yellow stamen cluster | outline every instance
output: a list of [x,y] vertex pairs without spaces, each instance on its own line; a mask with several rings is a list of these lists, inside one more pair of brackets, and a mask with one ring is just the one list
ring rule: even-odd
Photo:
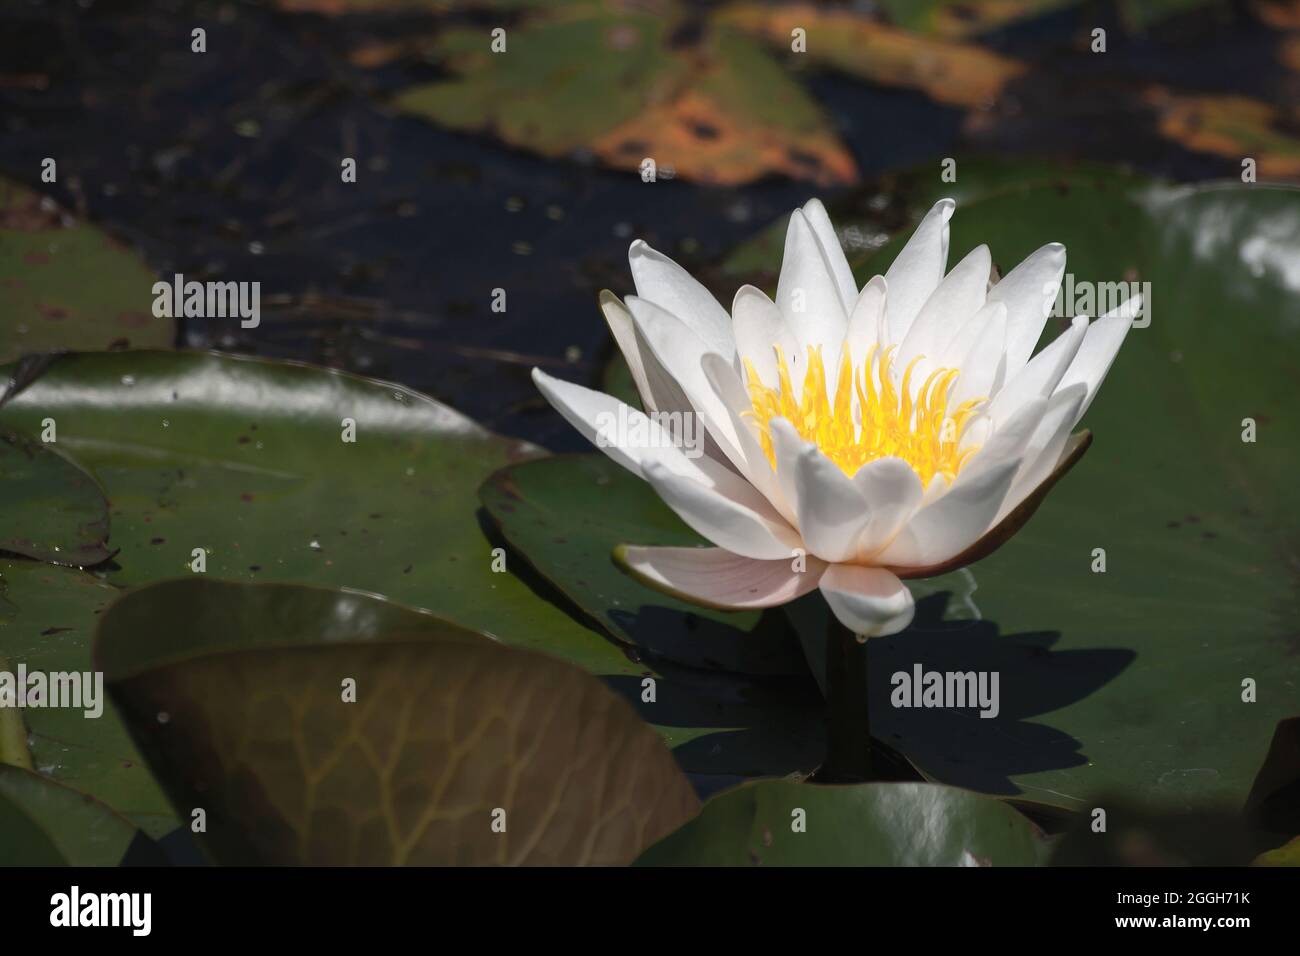
[[[773,467],[777,467],[769,423],[776,417],[787,419],[803,440],[813,443],[846,474],[852,476],[860,467],[878,458],[895,456],[908,462],[926,486],[938,474],[952,481],[976,448],[958,449],[962,434],[984,398],[969,399],[949,412],[948,395],[960,372],[956,369],[935,369],[915,393],[910,382],[920,355],[909,363],[897,388],[891,373],[895,347],[872,347],[862,368],[854,370],[847,343],[843,349],[832,401],[820,348],[808,347],[808,364],[800,397],[796,399],[786,358],[780,346],[775,346],[779,381],[776,390],[764,384],[748,359],[744,362],[752,410],[746,413],[758,426],[763,449]],[[859,413],[855,418],[852,399],[857,394]]]

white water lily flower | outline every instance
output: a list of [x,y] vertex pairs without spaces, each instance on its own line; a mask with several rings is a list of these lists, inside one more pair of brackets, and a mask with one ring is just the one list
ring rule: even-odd
[[[682,267],[638,240],[628,252],[637,293],[623,301],[604,291],[600,304],[630,370],[647,416],[610,396],[533,371],[537,386],[563,416],[618,463],[645,479],[685,523],[715,545],[711,548],[622,546],[616,556],[625,569],[655,588],[712,608],[741,609],[780,605],[819,587],[840,623],[862,637],[895,634],[911,622],[915,601],[902,579],[938,574],[980,559],[1022,526],[1049,488],[1085,451],[1090,435],[1070,432],[1091,403],[1141,305],[1135,297],[1093,323],[1082,317],[1031,359],[1063,277],[1066,249],[1048,243],[993,285],[990,251],[981,244],[946,273],[953,201],[944,199],[930,210],[884,276],[875,276],[859,291],[823,205],[815,199],[791,214],[775,302],[753,285],[737,291],[730,314]],[[674,443],[671,425],[682,413],[698,416],[706,432],[701,455]]]

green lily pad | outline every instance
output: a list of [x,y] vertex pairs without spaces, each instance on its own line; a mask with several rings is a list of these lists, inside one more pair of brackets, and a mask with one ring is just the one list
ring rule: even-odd
[[550,580],[617,637],[644,649],[648,654],[687,665],[745,673],[799,675],[807,672],[797,635],[780,612],[728,612],[705,609],[647,589],[620,571],[611,559],[612,548],[623,541],[668,546],[694,546],[707,543],[689,529],[653,494],[647,496],[645,483],[600,454],[548,458],[503,469],[484,484],[480,498],[506,537]]
[[[1133,330],[1083,424],[1095,434],[1092,452],[1050,494],[1037,515],[1004,548],[965,571],[929,581],[911,630],[871,644],[872,729],[935,780],[1077,808],[1087,806],[1087,794],[1112,791],[1186,807],[1216,799],[1237,807],[1245,801],[1275,725],[1294,711],[1300,664],[1292,623],[1297,615],[1295,565],[1297,494],[1293,465],[1300,452],[1300,429],[1289,412],[1300,367],[1300,330],[1293,264],[1300,252],[1300,190],[1268,187],[1139,188],[1129,181],[1124,189],[1027,187],[959,208],[952,224],[950,262],[985,241],[1002,264],[1013,264],[1049,239],[1066,243],[1073,282],[1151,281],[1151,325]],[[891,675],[919,665],[928,671],[999,671],[1001,702],[997,717],[975,720],[975,712],[890,707]],[[857,270],[860,282],[887,264],[897,241]],[[1256,443],[1241,441],[1246,417],[1259,423]],[[1096,548],[1105,549],[1106,572],[1093,573]],[[1246,701],[1248,679],[1256,685],[1255,702]],[[1048,337],[1064,323],[1050,320]]]
[[62,349],[171,348],[176,335],[173,320],[152,315],[154,273],[135,254],[92,226],[80,223],[46,199],[0,178],[0,362],[8,362],[25,353]]
[[1253,858],[1251,834],[1239,811],[1211,800],[1191,807],[1171,807],[1167,802],[1137,801],[1125,794],[1100,794],[1089,799],[1089,811],[1053,843],[1049,863],[1054,866],[1097,866],[1120,867],[1155,866],[1246,866]]
[[0,764],[0,844],[5,850],[0,856],[0,866],[117,866],[138,832],[130,823],[94,799],[32,771]]
[[[957,572],[908,583],[918,598],[917,619],[905,633],[870,642],[872,732],[936,781],[1069,809],[1087,809],[1089,794],[1112,791],[1189,808],[1211,800],[1243,805],[1276,723],[1294,713],[1300,661],[1290,623],[1298,614],[1295,583],[1298,428],[1289,410],[1300,369],[1300,285],[1292,265],[1300,256],[1300,190],[1262,185],[1161,189],[1126,174],[1026,178],[1018,187],[1013,164],[988,166],[989,193],[960,207],[952,223],[950,263],[987,241],[1004,273],[1043,243],[1056,240],[1069,247],[1070,284],[1151,281],[1151,326],[1133,330],[1082,426],[1094,433],[1091,453],[1052,490],[1030,522],[995,554]],[[892,676],[916,668],[949,672],[998,672],[998,715],[980,719],[975,708],[952,710],[891,707]],[[824,609],[800,601],[798,625],[815,672],[825,631]],[[884,270],[906,237],[907,228],[872,256],[854,258],[859,283]],[[836,224],[852,222],[869,196],[859,193],[831,212]],[[1257,421],[1258,441],[1242,442],[1243,418]],[[1092,572],[1095,548],[1105,548],[1106,572]],[[1068,320],[1052,318],[1043,340],[1059,334]],[[1247,678],[1258,687],[1254,703],[1242,699]]]
[[181,816],[204,820],[198,837],[218,862],[241,864],[481,864],[624,864],[698,812],[698,800],[661,739],[614,693],[577,667],[538,653],[511,648],[443,620],[360,593],[286,585],[240,585],[192,578],[152,584],[121,599],[100,619],[95,656],[158,776],[165,781]]
[[[24,725],[31,768],[59,783],[70,786],[110,806],[152,837],[163,836],[177,825],[170,806],[135,747],[117,711],[104,692],[101,716],[87,717],[85,708],[27,707],[0,711],[0,720],[10,717]],[[25,560],[0,560],[0,652],[5,662],[0,668],[13,673],[23,663],[29,672],[92,673],[91,638],[96,617],[119,595],[118,590],[85,572]]]
[[848,786],[805,784],[782,779],[746,784],[709,799],[698,817],[647,851],[636,863],[647,866],[942,866],[1035,865],[1045,849],[1042,833],[1028,819],[1002,802],[966,791],[926,783],[874,783]]
[[106,545],[109,529],[108,506],[101,491],[90,476],[62,456],[49,444],[15,433],[0,433],[0,486],[4,493],[0,501],[0,549],[51,563],[82,567],[98,564],[111,554]]
[[[751,776],[813,770],[822,755],[821,702],[807,677],[760,682],[647,660],[574,616],[582,613],[545,582],[496,533],[478,505],[477,488],[497,468],[541,454],[540,449],[493,435],[452,410],[403,387],[302,365],[208,354],[137,352],[63,356],[0,409],[0,427],[34,429],[47,414],[58,419],[59,448],[99,480],[112,504],[114,561],[100,569],[108,582],[125,588],[192,573],[193,549],[204,548],[208,578],[345,586],[378,593],[518,646],[561,657],[603,679],[660,731],[701,791],[710,792]],[[145,812],[141,799],[121,805],[119,786],[104,778],[86,789],[125,813]],[[16,616],[26,642],[54,623],[26,607]],[[0,654],[20,659],[24,652],[0,631]],[[357,422],[356,444],[341,441],[344,416]],[[155,788],[149,811],[171,812]],[[77,729],[91,734],[105,722],[85,721]],[[40,608],[44,599],[34,592],[26,604]],[[107,774],[122,764],[99,764]]]

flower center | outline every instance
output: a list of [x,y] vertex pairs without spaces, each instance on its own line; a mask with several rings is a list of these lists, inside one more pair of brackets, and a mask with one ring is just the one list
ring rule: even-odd
[[[833,401],[819,348],[810,347],[802,392],[797,401],[783,349],[775,345],[779,381],[776,389],[764,385],[749,359],[744,362],[752,410],[746,413],[758,426],[762,447],[774,469],[776,462],[770,427],[772,418],[786,418],[802,439],[813,443],[849,477],[864,465],[882,457],[899,457],[908,463],[927,486],[937,474],[951,482],[977,448],[958,449],[961,438],[983,398],[968,399],[949,412],[948,394],[960,370],[943,368],[931,372],[914,397],[910,379],[922,355],[910,361],[896,389],[891,374],[895,345],[882,350],[873,345],[861,369],[853,369],[847,343],[843,349]],[[852,400],[855,393],[858,400],[856,411]]]

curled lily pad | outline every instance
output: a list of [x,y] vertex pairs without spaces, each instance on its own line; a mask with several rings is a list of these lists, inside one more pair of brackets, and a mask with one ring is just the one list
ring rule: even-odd
[[[511,648],[443,620],[360,593],[286,585],[238,585],[191,578],[151,585],[127,595],[103,616],[97,638],[96,657],[158,776],[166,783],[181,817],[204,821],[198,837],[217,861],[247,864],[620,864],[691,817],[698,807],[693,791],[660,739],[619,697],[577,667],[540,654]],[[181,628],[188,634],[183,646],[174,640]]]

